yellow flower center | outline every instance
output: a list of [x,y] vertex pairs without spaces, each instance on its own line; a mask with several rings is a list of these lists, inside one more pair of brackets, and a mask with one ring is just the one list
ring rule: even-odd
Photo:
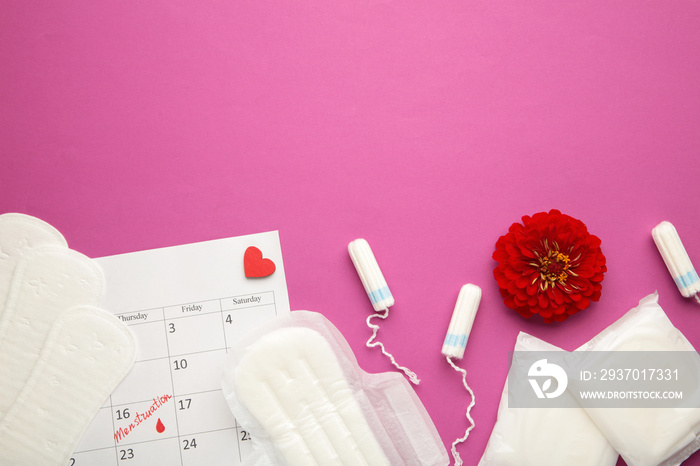
[[[571,276],[577,276],[573,269],[575,268],[580,258],[580,254],[575,259],[571,259],[569,254],[562,252],[557,242],[550,243],[545,239],[542,244],[545,253],[540,253],[533,251],[537,260],[529,264],[537,270],[537,274],[532,281],[533,286],[539,280],[539,287],[541,291],[546,291],[549,287],[553,287],[559,284],[562,290],[567,293],[580,289],[572,283],[566,281]],[[573,249],[571,247],[570,254]]]
[[547,256],[543,256],[539,257],[539,265],[538,270],[543,281],[547,281],[550,285],[554,285],[555,282],[565,283],[568,277],[570,259],[568,255],[556,250],[549,250]]

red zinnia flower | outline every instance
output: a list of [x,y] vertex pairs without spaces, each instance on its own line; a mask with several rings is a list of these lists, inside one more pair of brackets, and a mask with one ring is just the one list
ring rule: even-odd
[[523,223],[514,223],[506,234],[498,239],[493,257],[498,263],[494,274],[505,304],[527,318],[539,313],[546,322],[562,321],[589,306],[590,302],[599,300],[607,261],[600,248],[601,239],[588,233],[585,224],[554,209],[547,213],[543,212],[522,218]]

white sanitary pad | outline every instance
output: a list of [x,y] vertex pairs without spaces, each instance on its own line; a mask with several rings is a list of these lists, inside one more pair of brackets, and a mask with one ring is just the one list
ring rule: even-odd
[[7,213],[0,215],[0,316],[9,291],[10,283],[17,263],[24,254],[37,246],[48,245],[67,247],[64,237],[53,227],[37,218],[17,213]]
[[[585,408],[588,414],[629,466],[678,465],[700,447],[700,409],[694,408]],[[675,328],[658,303],[658,295],[654,293],[642,299],[638,305],[587,343],[581,349],[591,351],[686,351],[694,353],[696,373],[682,375],[699,379],[700,357],[690,343],[679,330]],[[597,364],[606,368],[605,359],[597,358]]]
[[68,248],[61,234],[41,220],[20,214],[5,214],[0,216],[0,463],[4,466],[61,466],[66,464],[78,441],[104,401],[131,368],[135,358],[135,342],[129,330],[111,314],[95,307],[103,299],[104,279],[101,270],[92,260]]
[[278,318],[248,334],[235,349],[224,374],[223,385],[224,394],[238,422],[251,432],[253,440],[253,453],[245,460],[244,465],[424,465],[446,465],[450,462],[439,436],[426,411],[405,379],[397,373],[368,374],[360,369],[347,343],[335,327],[320,314],[302,311],[296,311]]
[[78,441],[104,401],[132,367],[135,357],[135,342],[129,330],[111,314],[94,307],[76,307],[62,314],[55,322],[47,339],[40,357],[30,377],[16,401],[0,423],[0,456],[2,465],[33,465],[66,465]]
[[66,248],[54,246],[42,246],[26,252],[17,265],[0,320],[0,414],[0,420],[15,400],[28,378],[39,357],[40,352],[51,327],[61,313],[76,305],[96,305],[100,303],[104,288],[104,279],[101,271],[93,261],[79,253]]
[[[479,466],[540,466],[544,465],[569,466],[614,466],[619,456],[582,408],[508,408],[508,381],[506,380],[498,410],[497,420]],[[521,332],[516,340],[515,351],[557,351],[561,349],[525,333]]]

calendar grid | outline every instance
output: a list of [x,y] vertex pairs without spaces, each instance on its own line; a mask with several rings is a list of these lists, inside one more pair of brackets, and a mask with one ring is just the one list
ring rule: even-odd
[[[111,416],[110,417],[112,428],[113,431],[116,430],[114,419],[113,417],[114,407],[112,403],[112,398],[110,393],[109,400],[110,408],[110,412]],[[115,459],[117,462],[119,461],[117,445],[116,438],[113,439],[114,447]]]
[[[95,455],[112,449],[117,466],[142,465],[146,455],[142,450],[155,442],[161,445],[154,450],[171,449],[169,464],[187,466],[197,463],[198,450],[207,446],[206,440],[224,442],[230,431],[237,440],[227,448],[233,455],[227,464],[243,461],[250,436],[232,415],[226,420],[220,412],[229,409],[221,393],[219,378],[205,387],[196,375],[203,374],[213,380],[208,372],[221,373],[215,364],[222,364],[230,348],[250,325],[251,320],[263,321],[279,314],[275,293],[271,290],[262,292],[120,313],[116,315],[137,334],[137,340],[145,343],[137,358],[133,378],[143,377],[141,385],[152,385],[150,391],[141,388],[141,396],[126,397],[117,390],[109,397],[102,409],[110,411],[109,424],[112,434],[111,446],[86,446],[75,455]],[[154,424],[156,419],[160,422],[175,427],[171,435],[156,434]],[[219,416],[213,428],[206,428],[200,417]],[[156,413],[137,424],[133,419],[148,412],[147,405]],[[171,406],[159,405],[155,410],[151,404],[166,395]],[[130,431],[118,438],[117,432],[129,425],[132,420]],[[149,341],[163,342],[150,348]],[[200,365],[199,372],[186,374]],[[216,406],[216,413],[212,414],[211,406]],[[165,377],[159,383],[153,380]]]
[[[170,347],[167,335],[168,332],[167,319],[165,319],[165,308],[163,308],[163,318],[164,330],[166,334],[166,338],[165,339],[168,356],[169,363],[172,357],[170,353]],[[177,414],[175,411],[175,421],[178,443],[179,445],[180,437],[179,423],[178,420]],[[175,398],[175,390],[172,371],[170,371],[170,380],[173,396]],[[182,452],[179,448],[178,450],[180,458],[180,464],[183,466]]]
[[[115,407],[126,406],[133,404],[145,403],[151,401],[146,399],[141,399],[139,400],[135,400],[128,403],[116,404],[110,404],[110,407],[115,408]],[[185,393],[179,394],[176,396],[181,397],[190,396],[199,394],[214,393],[218,392],[218,389],[214,389],[212,390],[208,390],[197,392]]]
[[223,306],[221,302],[221,300],[219,300],[219,309],[221,317],[221,319],[222,327],[221,325],[222,334],[224,341],[225,352],[228,354],[229,347],[226,336],[225,327],[225,322]]

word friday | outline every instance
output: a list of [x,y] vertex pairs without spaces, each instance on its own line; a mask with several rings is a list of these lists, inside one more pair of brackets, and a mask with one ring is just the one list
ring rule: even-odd
[[148,410],[143,413],[136,412],[133,421],[129,423],[129,425],[125,427],[121,427],[115,432],[114,437],[117,443],[124,438],[137,426],[144,422],[149,418],[163,405],[173,397],[167,394],[153,399],[153,403]]

